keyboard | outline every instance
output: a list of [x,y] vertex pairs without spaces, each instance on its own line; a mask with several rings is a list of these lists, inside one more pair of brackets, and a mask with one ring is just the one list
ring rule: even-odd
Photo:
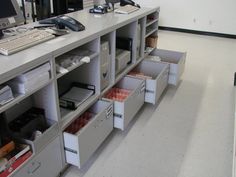
[[28,31],[15,36],[9,37],[5,39],[0,40],[0,53],[4,55],[9,55],[17,52],[30,47],[38,44],[49,40],[54,38],[56,37],[52,34],[44,30],[34,29],[29,31]]
[[132,12],[139,10],[139,8],[135,6],[129,5],[124,5],[126,6],[121,6],[113,11],[116,13],[125,14],[133,13]]

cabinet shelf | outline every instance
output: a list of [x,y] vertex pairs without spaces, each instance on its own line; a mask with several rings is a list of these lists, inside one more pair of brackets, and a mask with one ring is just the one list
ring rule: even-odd
[[153,33],[157,31],[159,29],[157,28],[153,28],[155,29],[147,30],[147,32],[145,36],[145,38],[149,36]]
[[8,103],[4,104],[6,105],[0,106],[0,113],[4,112],[5,111],[13,106],[26,98],[35,92],[39,90],[47,85],[53,81],[53,79],[50,79],[50,80],[46,82],[39,87],[35,89],[33,89],[25,94],[15,93],[14,95],[13,93],[14,99]]
[[[79,62],[78,64],[74,64],[67,68],[64,68],[68,71],[64,73],[58,73],[56,77],[58,79],[71,71],[72,71],[82,65],[86,63],[84,62]],[[99,54],[100,53],[97,52],[93,53],[93,54],[88,57],[90,57],[90,61],[94,59],[94,58],[99,56]]]
[[61,123],[61,128],[64,129],[75,119],[79,116],[79,114],[83,112],[83,111],[87,109],[99,98],[99,94],[95,94],[90,97],[81,105],[75,110],[71,110],[63,108],[60,107],[61,115],[62,118]]
[[144,59],[142,58],[141,58],[135,63],[133,63],[128,66],[127,67],[124,71],[116,76],[116,78],[115,83],[116,83],[121,79],[130,71],[138,64]]
[[158,19],[154,19],[154,20],[147,21],[146,27],[147,27],[158,21]]

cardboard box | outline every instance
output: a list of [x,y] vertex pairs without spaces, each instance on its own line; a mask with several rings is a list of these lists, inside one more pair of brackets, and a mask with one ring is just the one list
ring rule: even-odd
[[157,46],[158,36],[150,36],[146,38],[146,42],[145,42],[147,47],[149,47],[156,48]]

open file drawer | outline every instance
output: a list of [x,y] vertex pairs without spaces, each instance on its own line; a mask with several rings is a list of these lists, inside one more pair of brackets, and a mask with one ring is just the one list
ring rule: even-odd
[[149,54],[152,56],[158,56],[161,58],[161,62],[166,62],[170,64],[169,80],[168,81],[169,84],[177,85],[180,79],[180,78],[184,71],[185,65],[186,56],[186,52],[180,52],[168,50],[159,49],[155,49]]
[[63,133],[64,139],[64,143],[66,159],[66,162],[81,168],[83,164],[87,161],[99,146],[111,132],[113,129],[113,103],[109,101],[98,100],[88,111],[92,113],[93,115],[91,119],[85,126],[75,133],[71,133],[66,131]]
[[145,102],[156,104],[161,95],[166,87],[167,87],[168,83],[169,68],[169,64],[165,63],[158,62],[150,60],[143,60],[133,71],[128,74],[128,76],[140,78],[145,80],[146,82],[145,95]]
[[140,79],[128,77],[125,77],[119,81],[115,86],[117,88],[123,89],[130,90],[130,92],[126,99],[123,101],[114,101],[114,127],[119,129],[124,130],[144,103],[144,95],[145,85],[145,81]]

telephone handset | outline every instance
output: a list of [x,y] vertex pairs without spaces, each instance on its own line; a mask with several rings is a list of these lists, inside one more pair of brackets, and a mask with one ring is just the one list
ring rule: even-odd
[[140,8],[140,5],[131,0],[120,0],[120,6],[130,5],[135,6],[139,8]]

